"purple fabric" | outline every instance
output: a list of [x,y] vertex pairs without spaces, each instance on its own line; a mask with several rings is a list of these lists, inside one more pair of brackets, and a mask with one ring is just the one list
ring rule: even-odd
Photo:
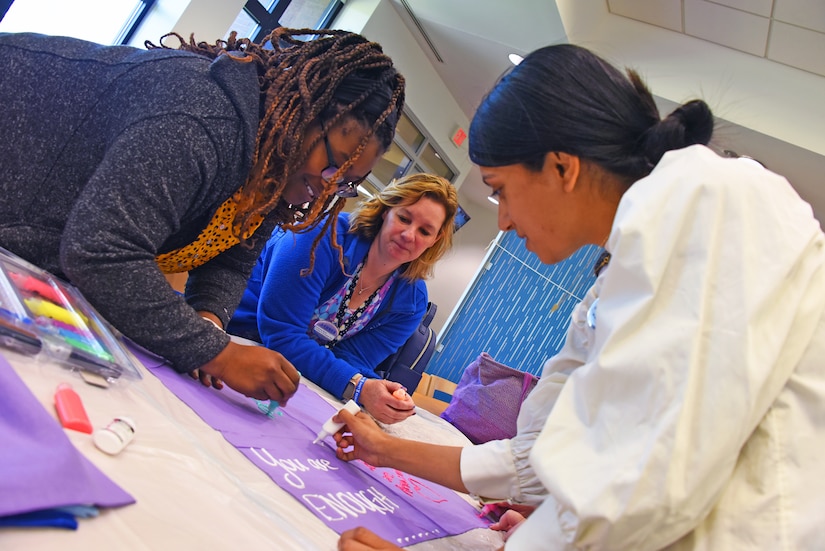
[[323,424],[337,410],[303,384],[280,415],[268,417],[259,411],[256,402],[226,387],[219,391],[204,387],[194,380],[167,367],[149,369],[174,393],[279,485],[337,533],[359,526],[365,526],[384,538],[402,546],[489,526],[487,521],[478,517],[476,510],[453,491],[433,483],[415,478],[396,470],[372,467],[360,462],[345,463],[336,458],[332,436],[318,444],[311,444]]
[[0,516],[5,516],[73,505],[95,505],[101,507],[115,507],[134,503],[135,499],[109,479],[75,448],[56,419],[49,414],[20,378],[4,356],[0,356],[0,448]]
[[466,367],[447,407],[440,416],[463,432],[473,443],[479,444],[491,441],[511,438],[517,433],[517,420],[521,405],[529,393],[537,384],[538,378],[530,373],[522,372],[496,361],[487,352],[482,352],[473,362]]

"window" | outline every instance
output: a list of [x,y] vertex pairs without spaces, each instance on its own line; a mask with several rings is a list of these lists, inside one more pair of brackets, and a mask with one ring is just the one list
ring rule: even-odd
[[148,12],[156,0],[74,0],[70,2],[49,0],[12,0],[0,21],[0,32],[34,32],[46,34],[68,36],[104,44],[125,44]]
[[437,150],[433,142],[408,113],[402,113],[398,123],[395,136],[392,144],[389,149],[379,161],[369,178],[375,180],[378,186],[384,186],[394,179],[409,173],[427,172],[441,176],[451,182],[455,180],[457,173]]
[[397,125],[396,136],[402,140],[412,151],[418,151],[426,138],[413,122],[404,114],[402,114]]
[[297,28],[309,28],[316,29],[328,27],[343,6],[343,1],[339,0],[249,0],[227,32],[236,31],[239,36],[251,38],[255,42],[260,41],[278,26]]
[[387,151],[378,162],[370,175],[380,182],[385,184],[404,175],[412,163],[412,159],[405,155],[403,151],[396,142],[393,142]]
[[[358,188],[362,196],[370,197],[395,179],[410,173],[427,173],[439,175],[452,183],[458,174],[437,150],[433,142],[408,113],[402,113],[398,122],[394,139],[388,150],[378,162],[366,181]],[[456,231],[470,220],[469,214],[459,205],[455,223]]]
[[451,181],[455,178],[455,174],[449,167],[432,145],[427,144],[424,148],[421,154],[421,160],[430,167],[431,172],[443,177]]

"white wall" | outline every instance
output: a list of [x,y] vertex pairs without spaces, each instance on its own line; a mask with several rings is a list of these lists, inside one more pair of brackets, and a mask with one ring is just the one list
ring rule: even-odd
[[469,121],[449,92],[441,79],[397,12],[387,0],[349,0],[334,24],[336,28],[360,33],[370,40],[377,42],[392,59],[396,67],[406,79],[406,106],[426,129],[431,138],[460,174],[455,183],[459,189],[471,166],[465,141],[461,147],[456,147],[450,139],[458,127],[468,130]]
[[656,94],[679,104],[698,96],[708,102],[716,115],[730,122],[825,156],[825,134],[822,130],[825,119],[825,80],[820,76],[696,38],[606,13],[603,0],[556,0],[569,41],[592,49],[617,65],[637,68]]

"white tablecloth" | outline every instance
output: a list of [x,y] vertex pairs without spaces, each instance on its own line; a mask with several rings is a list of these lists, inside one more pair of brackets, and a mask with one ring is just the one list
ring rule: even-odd
[[[110,457],[93,446],[91,435],[65,430],[74,445],[110,478],[135,497],[138,503],[118,509],[103,510],[99,518],[81,520],[78,531],[40,528],[0,529],[0,550],[111,550],[219,550],[223,549],[334,550],[339,536],[275,483],[165,387],[155,376],[143,369],[143,380],[122,382],[105,389],[85,384],[78,375],[53,364],[0,349],[40,402],[54,415],[54,390],[60,382],[70,382],[81,397],[94,428],[105,426],[113,417],[124,415],[133,418],[137,427],[135,439],[121,454]],[[453,445],[469,445],[464,435],[443,420],[418,407],[417,414],[387,430],[402,437]],[[503,545],[501,534],[487,529],[476,529],[461,535],[420,543],[409,548],[418,551],[457,549],[497,549]],[[302,382],[338,407],[340,403],[306,379]]]

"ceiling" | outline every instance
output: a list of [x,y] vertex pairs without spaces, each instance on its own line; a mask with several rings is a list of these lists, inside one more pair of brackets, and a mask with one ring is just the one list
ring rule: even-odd
[[[698,96],[706,100],[720,119],[715,138],[718,146],[757,158],[771,169],[787,177],[803,197],[812,204],[819,221],[825,220],[825,187],[820,180],[825,171],[825,25],[825,2],[818,0],[558,0],[390,0],[393,5],[468,118],[489,89],[509,66],[508,53],[524,54],[551,43],[572,42],[589,48],[619,66],[632,67],[641,73],[655,93],[663,114],[682,102]],[[475,167],[461,185],[461,194],[480,206],[494,209]]]
[[703,0],[607,0],[609,12],[718,44],[825,77],[825,4],[820,0],[715,0],[711,2]]

